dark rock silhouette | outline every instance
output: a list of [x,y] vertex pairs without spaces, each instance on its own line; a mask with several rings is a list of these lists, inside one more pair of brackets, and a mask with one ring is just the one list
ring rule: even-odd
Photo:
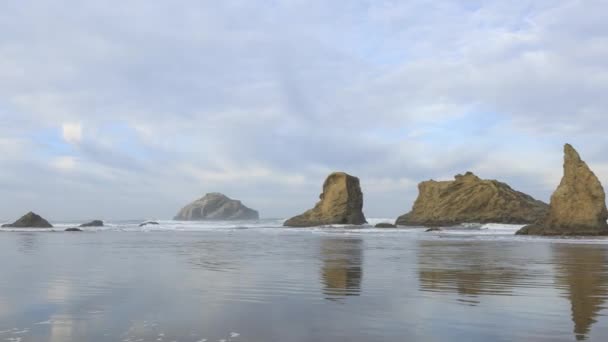
[[149,222],[144,222],[139,225],[139,227],[142,227],[148,225],[159,225],[159,223],[154,221],[147,221]]
[[375,228],[396,228],[397,226],[391,223],[379,223],[375,225]]
[[100,220],[93,220],[93,221],[86,223],[80,225],[80,227],[102,227],[104,226],[104,222]]

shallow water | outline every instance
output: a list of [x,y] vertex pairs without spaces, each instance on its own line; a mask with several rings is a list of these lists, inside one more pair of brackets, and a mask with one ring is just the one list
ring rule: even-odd
[[608,339],[608,239],[549,239],[512,236],[518,226],[485,225],[428,233],[421,229],[386,229],[339,227],[304,229],[280,229],[280,220],[268,220],[257,223],[187,223],[161,221],[159,226],[138,228],[137,222],[110,222],[109,227],[80,233],[38,232],[23,230],[0,233],[0,341],[126,341],[402,341],[409,340],[432,341],[568,341],[579,340],[604,341]]

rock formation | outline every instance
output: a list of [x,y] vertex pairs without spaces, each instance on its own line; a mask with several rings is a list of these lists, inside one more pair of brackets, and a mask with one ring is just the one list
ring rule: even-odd
[[286,221],[283,226],[296,227],[306,227],[333,224],[347,224],[360,225],[366,223],[365,217],[362,211],[363,203],[363,196],[358,178],[347,174],[343,172],[336,172],[329,175],[325,181],[323,187],[323,191],[320,195],[320,201],[316,204],[314,208],[307,211]]
[[99,220],[93,220],[93,221],[86,223],[80,225],[79,227],[103,227],[104,225],[103,221]]
[[4,228],[45,228],[52,228],[53,226],[46,220],[40,216],[32,212],[29,212],[18,220],[11,224],[5,224],[1,226]]
[[67,232],[82,232],[83,230],[79,228],[75,227],[71,227],[73,228],[68,228],[64,230]]
[[375,225],[375,228],[396,228],[396,225],[395,225],[391,223],[382,222],[384,223],[379,223]]
[[210,220],[256,220],[260,218],[258,212],[243,205],[240,201],[231,199],[220,193],[208,193],[203,197],[186,206],[175,216],[175,220],[193,221]]
[[146,221],[148,222],[144,222],[140,224],[139,223],[139,227],[143,227],[149,225],[159,225],[159,223],[154,221]]
[[456,175],[454,181],[426,181],[419,184],[419,195],[414,204],[412,211],[398,218],[395,224],[410,226],[447,226],[465,223],[492,223],[523,224],[535,222],[546,214],[548,210],[548,205],[525,194],[514,190],[507,184],[493,180],[483,180],[468,171],[465,175]]
[[551,197],[549,213],[539,222],[522,228],[517,234],[522,235],[608,235],[608,210],[606,209],[605,192],[599,180],[571,145],[566,144],[564,148],[564,174],[560,184]]

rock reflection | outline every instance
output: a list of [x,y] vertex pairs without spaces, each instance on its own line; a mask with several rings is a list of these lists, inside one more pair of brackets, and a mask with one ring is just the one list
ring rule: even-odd
[[605,303],[608,296],[608,283],[607,250],[604,246],[556,244],[553,247],[556,269],[556,283],[564,292],[565,297],[571,302],[572,319],[574,324],[574,333],[577,340],[586,340],[592,326],[601,310],[605,308]]
[[334,300],[347,296],[356,296],[360,294],[362,275],[362,241],[358,239],[331,238],[322,241],[321,246],[321,255],[323,262],[321,270],[321,276],[325,294],[327,299]]
[[460,295],[459,301],[468,305],[477,305],[479,302],[478,298],[482,295],[511,295],[513,287],[524,278],[524,274],[510,264],[506,263],[509,258],[504,250],[498,250],[491,245],[472,245],[466,242],[420,241],[418,248],[418,266],[420,287],[421,291],[455,293]]

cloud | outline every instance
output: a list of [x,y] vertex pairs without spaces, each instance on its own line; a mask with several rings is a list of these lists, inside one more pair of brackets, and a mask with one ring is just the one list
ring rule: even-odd
[[[324,178],[330,171],[341,170],[360,176],[366,196],[365,207],[367,216],[396,216],[408,210],[416,194],[415,184],[428,178],[445,179],[470,169],[484,177],[505,180],[517,189],[547,200],[561,172],[561,144],[571,141],[593,168],[608,164],[604,126],[608,86],[608,26],[601,14],[608,10],[604,1],[455,1],[448,3],[424,1],[277,1],[263,7],[254,1],[184,1],[178,7],[168,2],[106,2],[63,0],[60,4],[32,3],[8,0],[0,5],[0,148],[1,182],[15,201],[0,210],[0,216],[13,217],[36,206],[60,218],[73,218],[75,206],[80,216],[96,217],[100,211],[116,217],[171,217],[180,206],[208,191],[225,191],[260,210],[263,216],[290,216],[314,204]],[[56,204],[57,188],[48,176],[63,186],[64,209]],[[608,175],[598,174],[606,183]]]
[[62,135],[64,140],[69,143],[73,144],[77,144],[81,142],[82,136],[82,128],[80,124],[78,123],[66,123],[62,124]]

